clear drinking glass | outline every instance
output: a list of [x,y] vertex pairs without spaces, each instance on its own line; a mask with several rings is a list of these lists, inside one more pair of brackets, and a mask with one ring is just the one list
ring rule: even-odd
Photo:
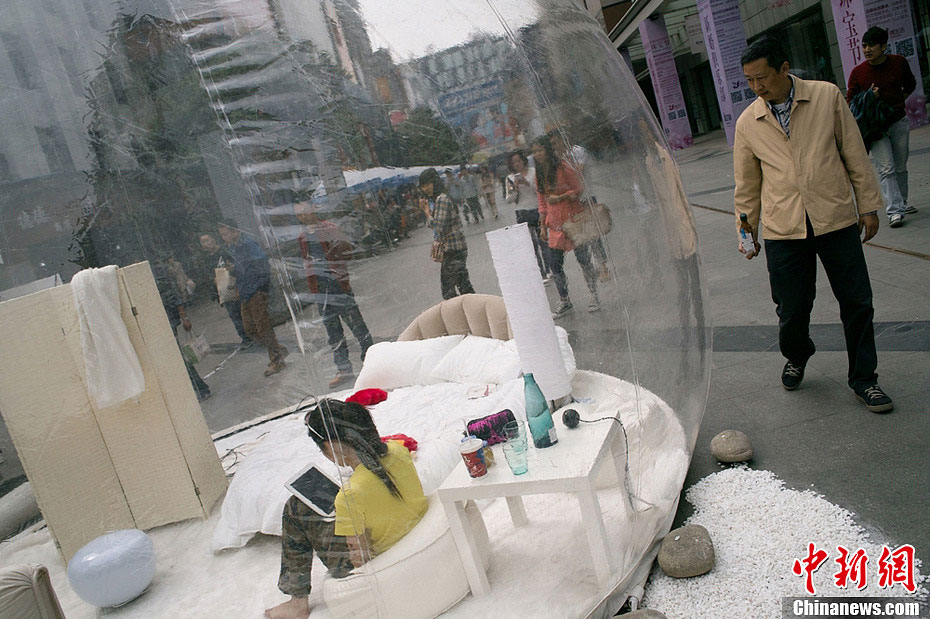
[[528,453],[526,431],[525,427],[522,422],[517,421],[507,423],[504,427],[504,433],[508,440],[502,444],[502,449],[509,466],[514,475],[520,475],[526,473],[528,469],[527,456]]
[[521,449],[525,450],[527,446],[527,441],[526,428],[522,421],[518,420],[514,420],[504,425],[503,430],[504,435],[507,439],[507,444],[512,444],[521,446]]
[[508,442],[501,445],[506,459],[514,475],[520,475],[526,473],[528,469],[527,456],[528,452],[525,445],[520,450],[519,445]]

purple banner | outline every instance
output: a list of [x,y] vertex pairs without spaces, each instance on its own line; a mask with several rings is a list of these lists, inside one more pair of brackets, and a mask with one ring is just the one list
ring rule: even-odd
[[693,145],[693,140],[678,74],[665,24],[664,18],[660,15],[655,18],[646,19],[638,26],[643,43],[650,75],[658,106],[660,120],[670,146],[674,149],[682,149]]
[[621,56],[630,72],[633,73],[633,68],[632,61],[629,50],[624,46],[620,51]]
[[704,40],[713,74],[716,91],[728,144],[732,147],[736,121],[746,107],[754,100],[755,96],[745,79],[740,61],[740,56],[747,46],[745,33],[740,13],[738,0],[698,0],[697,4]]
[[867,28],[866,13],[862,0],[831,0],[835,26],[841,57],[845,82],[848,83],[849,75],[853,68],[864,60],[861,42],[862,35]]
[[906,58],[916,79],[917,85],[916,89],[906,101],[906,109],[911,128],[915,128],[929,123],[926,106],[927,101],[922,85],[922,79],[917,51],[917,46],[909,0],[864,0],[866,21],[869,27],[878,26],[889,31],[889,40],[886,52],[900,55]]

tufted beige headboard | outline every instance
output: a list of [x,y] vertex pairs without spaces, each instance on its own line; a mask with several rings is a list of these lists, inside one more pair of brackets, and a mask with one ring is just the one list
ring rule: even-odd
[[505,306],[502,298],[494,295],[474,294],[467,294],[446,300],[424,311],[399,335],[398,341],[418,340],[454,334],[468,334],[505,340],[512,339],[512,335]]

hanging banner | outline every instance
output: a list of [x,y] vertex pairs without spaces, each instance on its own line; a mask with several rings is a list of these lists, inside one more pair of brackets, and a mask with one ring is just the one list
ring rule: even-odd
[[[864,0],[865,20],[869,27],[877,26],[886,29],[890,35],[886,52],[900,55],[906,58],[916,79],[917,86],[906,102],[906,112],[912,129],[929,123],[926,106],[927,100],[923,89],[912,15],[909,0]],[[844,73],[848,76],[844,61]]]
[[747,46],[745,33],[740,13],[738,0],[698,0],[697,4],[704,40],[712,70],[719,106],[728,144],[733,145],[736,120],[745,108],[754,100],[755,96],[745,79],[740,61],[741,55]]
[[706,54],[706,49],[704,43],[700,19],[699,14],[692,14],[685,17],[685,29],[687,36],[689,49],[693,54],[700,55]]
[[619,50],[621,56],[630,72],[633,73],[633,68],[632,61],[629,50],[625,46]]
[[664,18],[660,15],[655,18],[645,19],[638,27],[642,39],[648,66],[658,106],[660,119],[670,146],[674,149],[683,149],[694,144],[678,74],[665,24]]
[[862,0],[831,0],[835,26],[841,57],[845,82],[848,83],[848,79],[852,69],[864,60],[861,42],[861,38],[867,28],[866,13]]

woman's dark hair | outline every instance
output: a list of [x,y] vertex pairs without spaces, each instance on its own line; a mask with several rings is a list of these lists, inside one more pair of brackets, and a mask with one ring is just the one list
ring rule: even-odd
[[360,404],[330,399],[324,399],[308,410],[304,420],[310,436],[321,450],[324,443],[337,440],[353,448],[363,466],[379,478],[395,498],[402,498],[399,490],[390,475],[384,467],[381,460],[388,452],[387,444],[382,442],[378,431],[368,410]]
[[779,71],[784,64],[788,60],[788,56],[781,42],[774,38],[766,36],[752,43],[742,54],[740,60],[741,66],[759,59],[765,58],[769,66]]
[[418,182],[419,186],[432,183],[433,187],[433,195],[428,197],[434,197],[445,192],[445,185],[437,171],[433,168],[428,168],[420,174]]
[[550,190],[556,183],[556,177],[559,160],[555,153],[551,140],[548,136],[539,136],[533,143],[534,146],[540,146],[543,150],[545,154],[545,161],[534,161],[538,191],[543,192]]
[[873,26],[864,33],[861,41],[863,46],[864,45],[887,44],[889,38],[888,31],[878,26]]
[[513,167],[512,160],[514,156],[518,156],[523,162],[524,166],[528,165],[528,158],[523,150],[517,150],[509,153],[507,160],[507,164],[508,170],[512,173],[516,172]]

